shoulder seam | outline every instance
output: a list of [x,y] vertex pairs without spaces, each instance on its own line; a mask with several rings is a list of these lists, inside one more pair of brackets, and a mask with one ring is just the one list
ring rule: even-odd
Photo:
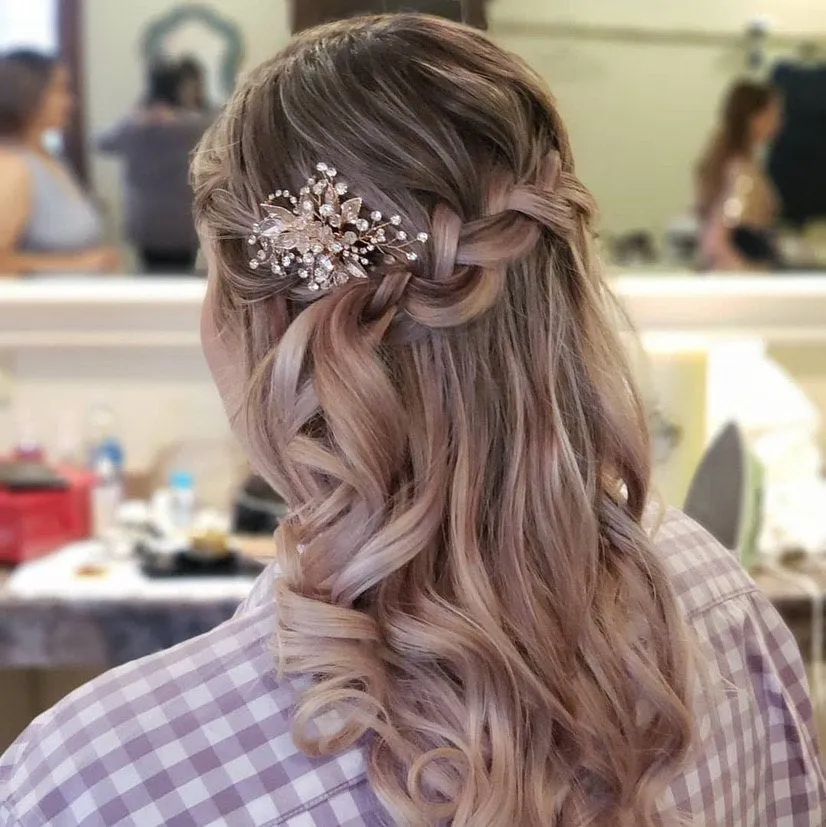
[[341,793],[353,789],[363,783],[367,780],[366,775],[360,775],[362,776],[342,782],[336,786],[325,791],[309,801],[303,802],[290,810],[280,815],[263,827],[276,827],[285,823],[296,816],[308,812],[323,803],[331,799]]
[[738,590],[719,596],[713,600],[693,610],[689,611],[686,615],[687,620],[693,620],[705,614],[722,605],[759,592],[759,588],[755,585],[745,585]]

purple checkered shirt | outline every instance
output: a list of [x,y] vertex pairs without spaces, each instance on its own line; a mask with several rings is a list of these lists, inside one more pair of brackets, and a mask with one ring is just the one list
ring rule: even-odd
[[[205,635],[161,653],[117,668],[78,690],[35,721],[0,760],[0,827],[109,827],[114,824],[141,827],[276,827],[373,827],[390,823],[368,787],[363,756],[358,749],[327,759],[310,759],[297,751],[290,734],[290,712],[302,681],[276,680],[271,642],[274,630],[273,571],[264,573],[235,618]],[[699,827],[822,827],[826,822],[826,785],[818,755],[811,702],[797,645],[777,613],[730,554],[684,516],[672,510],[658,530],[657,544],[689,623],[709,658],[711,691],[698,710],[703,744],[691,766],[672,784],[662,803],[662,812],[681,812]]]

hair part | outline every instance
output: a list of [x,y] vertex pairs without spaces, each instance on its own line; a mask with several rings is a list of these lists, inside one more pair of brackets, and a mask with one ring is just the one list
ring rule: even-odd
[[48,88],[53,79],[58,63],[56,57],[31,50],[16,50],[0,54],[0,138],[19,138],[25,135],[37,116]]
[[[669,581],[642,525],[650,474],[645,416],[611,319],[614,306],[592,251],[593,200],[576,176],[565,127],[543,83],[523,64],[471,28],[418,14],[349,20],[308,31],[249,77],[204,139],[193,165],[197,219],[212,249],[219,325],[242,344],[248,388],[239,412],[254,465],[293,509],[279,530],[278,655],[283,672],[316,677],[297,702],[293,736],[306,753],[323,756],[364,743],[373,787],[397,823],[542,827],[587,824],[638,827],[660,824],[656,800],[681,767],[692,739],[691,670],[685,630]],[[275,188],[299,189],[320,159],[330,163],[371,208],[404,216],[405,228],[429,230],[431,240],[416,263],[388,269],[319,296],[294,281],[250,269],[247,239],[259,205]],[[338,730],[321,725],[330,710],[338,714]]]
[[740,80],[730,88],[725,98],[721,114],[721,122],[697,166],[698,193],[700,213],[704,214],[713,207],[724,189],[727,166],[731,160],[750,156],[754,139],[752,132],[755,117],[765,111],[777,98],[779,93],[773,85],[753,80]]

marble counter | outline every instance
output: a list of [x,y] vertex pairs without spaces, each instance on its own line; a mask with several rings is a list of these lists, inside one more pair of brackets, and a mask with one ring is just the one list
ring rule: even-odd
[[[253,576],[166,579],[154,580],[142,576],[134,559],[107,564],[107,574],[99,578],[77,578],[74,574],[89,544],[78,544],[18,568],[16,572],[0,568],[0,668],[111,667],[161,650],[208,631],[231,617],[254,583]],[[247,544],[247,548],[263,554],[269,551],[271,541],[255,539]]]

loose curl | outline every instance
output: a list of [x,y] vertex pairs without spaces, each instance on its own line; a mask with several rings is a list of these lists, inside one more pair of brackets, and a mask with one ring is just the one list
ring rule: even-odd
[[[530,70],[473,30],[423,15],[355,19],[309,31],[247,80],[202,144],[194,164],[197,216],[211,247],[222,330],[242,342],[247,394],[236,416],[255,464],[293,509],[279,531],[278,655],[283,672],[315,676],[294,710],[294,738],[303,752],[325,756],[361,744],[368,754],[371,783],[394,820],[405,825],[636,825],[661,824],[656,801],[681,766],[692,739],[688,644],[670,584],[641,524],[649,485],[649,450],[643,411],[610,318],[613,306],[590,248],[594,204],[575,174],[566,133],[550,97]],[[414,266],[391,269],[317,297],[302,285],[248,270],[245,242],[256,204],[276,187],[297,187],[319,159],[332,163],[372,209],[402,214],[410,230],[427,228],[432,238]]]

